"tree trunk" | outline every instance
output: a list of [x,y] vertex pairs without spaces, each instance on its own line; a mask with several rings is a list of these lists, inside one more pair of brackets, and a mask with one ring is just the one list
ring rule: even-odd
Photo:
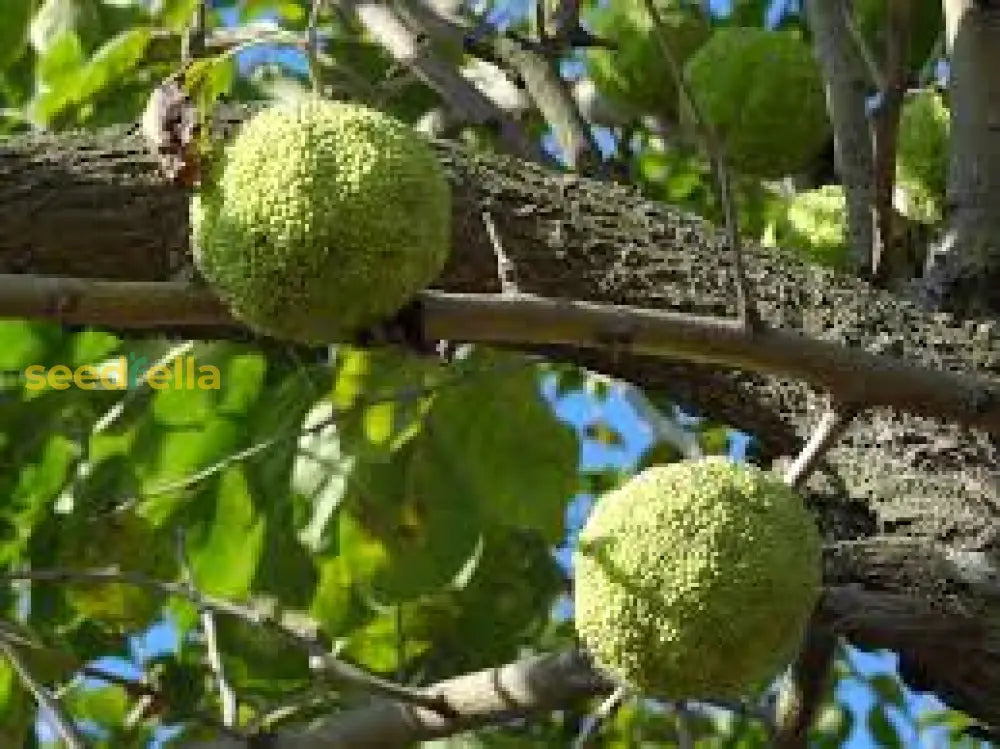
[[951,134],[947,205],[949,230],[930,256],[924,291],[927,302],[934,306],[977,315],[995,315],[1000,308],[1000,75],[997,71],[997,51],[1000,46],[1000,9],[996,5],[970,0],[944,0],[946,36],[950,60],[950,84]]
[[[827,539],[826,574],[830,612],[838,631],[863,647],[891,648],[900,654],[902,671],[912,686],[932,690],[985,723],[1000,725],[1000,632],[993,624],[1000,616],[1000,491],[994,442],[987,434],[879,408],[860,415],[829,455],[829,470],[813,476],[807,491]],[[632,188],[549,172],[538,165],[440,143],[436,146],[454,185],[453,257],[438,286],[449,291],[499,291],[494,252],[481,216],[488,211],[523,292],[712,315],[736,315],[733,262],[722,237],[701,219],[643,198]],[[159,179],[139,140],[119,129],[95,134],[14,139],[0,145],[0,272],[163,281],[187,265],[187,195]],[[925,367],[990,375],[1000,370],[1000,339],[990,321],[964,322],[928,312],[851,277],[838,276],[776,249],[745,247],[745,263],[763,323],[843,345],[896,354]],[[756,435],[766,461],[796,452],[827,405],[824,395],[802,383],[674,361],[552,348],[547,353],[663,392],[683,404]]]

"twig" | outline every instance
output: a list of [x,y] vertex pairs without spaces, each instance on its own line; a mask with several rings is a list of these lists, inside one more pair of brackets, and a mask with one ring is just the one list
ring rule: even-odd
[[750,333],[759,330],[761,324],[745,269],[740,233],[738,212],[732,190],[731,176],[724,149],[713,124],[708,120],[689,85],[679,61],[673,51],[665,31],[664,21],[653,0],[644,0],[647,11],[653,22],[657,44],[668,65],[677,88],[691,112],[696,126],[709,154],[709,158],[715,178],[719,199],[723,209],[727,241],[733,254],[738,309],[740,317]]
[[[822,617],[822,604],[816,606],[806,629],[801,650],[792,666],[788,682],[781,690],[775,723],[773,746],[777,749],[806,749],[808,731],[822,702],[827,679],[835,656],[837,639]],[[850,423],[857,410],[853,405],[842,404],[833,406],[825,411],[810,438],[786,473],[784,479],[786,484],[795,489],[800,488],[828,450],[836,441]]]
[[690,728],[690,713],[688,708],[684,701],[676,701],[672,706],[676,721],[678,749],[694,749],[695,745],[695,741]]
[[863,62],[870,81],[877,90],[884,91],[887,86],[887,77],[883,72],[867,42],[854,21],[852,10],[853,3],[842,0],[830,0],[839,6],[842,12],[844,24],[856,46],[859,56]]
[[282,635],[304,647],[310,652],[310,667],[321,675],[373,694],[421,707],[444,716],[451,715],[451,710],[446,701],[429,690],[411,688],[389,682],[329,654],[319,636],[277,613],[238,604],[194,591],[185,583],[157,580],[135,572],[101,569],[80,570],[42,569],[0,572],[0,580],[30,580],[39,582],[104,584],[121,583],[148,588],[166,595],[173,595],[187,600],[199,608],[234,617],[249,624],[265,628]]
[[600,175],[605,171],[601,160],[599,147],[589,125],[584,119],[570,86],[562,77],[559,71],[557,55],[549,55],[546,51],[548,43],[534,43],[511,31],[476,36],[473,29],[461,19],[438,11],[431,3],[409,3],[408,7],[411,17],[426,31],[447,43],[461,43],[469,51],[518,77],[522,82],[525,90],[553,131],[563,156],[569,168],[587,175]]
[[[227,728],[237,727],[238,703],[236,694],[226,676],[218,641],[214,612],[209,608],[200,606],[200,616],[209,666],[215,678],[219,693],[222,716],[222,724]],[[177,554],[184,581],[193,596],[197,596],[198,592],[186,550],[184,528],[176,527]]]
[[624,685],[619,687],[601,703],[597,709],[587,716],[573,744],[571,749],[585,749],[587,742],[597,731],[603,722],[610,718],[620,706],[628,695],[629,689]]
[[199,0],[192,14],[191,20],[182,37],[181,55],[182,65],[187,65],[196,59],[204,56],[207,30],[206,25],[206,5],[208,0]]
[[[451,107],[459,118],[473,124],[491,123],[498,126],[500,139],[507,151],[533,161],[545,162],[545,158],[541,148],[528,137],[522,125],[478,90],[451,65],[433,53],[428,45],[420,43],[418,34],[406,24],[394,7],[380,2],[361,2],[354,0],[347,2],[342,0],[341,7],[355,14],[368,33],[386,49],[397,61],[413,70],[416,75]],[[419,3],[411,3],[410,8],[415,10],[423,6]]]
[[513,262],[504,249],[502,243],[489,211],[483,211],[482,216],[487,233],[492,245],[497,262],[499,280],[501,287],[501,293],[505,295],[515,295],[519,293],[516,268]]
[[318,55],[319,49],[318,24],[319,16],[323,0],[311,0],[310,12],[307,31],[307,54],[310,83],[314,94],[320,93],[321,87],[321,81],[319,73],[319,64]]
[[65,712],[62,707],[52,696],[44,686],[35,678],[15,647],[4,635],[0,634],[0,651],[17,674],[26,689],[31,692],[42,714],[51,721],[68,749],[86,749],[87,745],[69,716]]
[[837,637],[822,619],[821,606],[818,606],[808,626],[801,651],[791,669],[788,679],[779,696],[776,713],[776,727],[773,743],[774,749],[806,749],[809,730],[822,704],[836,652]]
[[800,488],[815,469],[826,453],[847,427],[856,411],[853,407],[828,408],[821,417],[820,421],[807,442],[785,474],[784,482],[794,489]]
[[874,112],[873,142],[875,177],[875,192],[873,210],[874,229],[870,267],[871,280],[874,284],[881,285],[903,269],[893,267],[891,252],[894,233],[893,220],[893,199],[899,118],[907,81],[910,33],[912,21],[912,0],[887,0],[886,71],[880,91],[879,106]]

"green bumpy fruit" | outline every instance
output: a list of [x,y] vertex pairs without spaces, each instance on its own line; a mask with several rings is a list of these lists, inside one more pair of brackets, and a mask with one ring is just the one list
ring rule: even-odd
[[[659,47],[653,23],[642,0],[616,0],[603,6],[595,5],[588,19],[595,35],[614,43],[617,48],[589,47],[585,56],[587,71],[597,90],[613,104],[626,112],[637,115],[652,114],[672,120],[677,116],[678,92],[673,74]],[[683,7],[675,0],[656,0],[656,5],[664,24],[664,32],[671,50],[681,64],[708,39],[710,32],[709,24],[697,9]]]
[[907,218],[925,223],[934,223],[941,220],[946,191],[950,129],[950,114],[942,96],[935,91],[922,91],[906,99],[901,109],[897,150],[896,175],[897,190],[894,199],[895,208]]
[[429,144],[407,125],[381,112],[355,104],[307,98],[290,105],[270,107],[249,119],[227,149],[218,180],[204,188],[191,207],[196,266],[215,291],[228,303],[234,316],[260,333],[309,344],[327,343],[391,316],[439,275],[448,256],[451,227],[450,190],[444,172]]
[[735,698],[759,692],[793,659],[821,589],[821,537],[799,496],[773,474],[717,456],[647,468],[620,488],[601,497],[581,533],[579,547],[574,556],[576,629],[598,665],[648,694],[671,698]]
[[845,194],[842,185],[825,185],[819,188],[795,194],[788,203],[786,214],[775,230],[774,243],[782,247],[788,247],[803,253],[808,261],[844,271],[849,263],[847,232],[847,210]]
[[[730,166],[746,174],[766,178],[779,178],[803,168],[818,154],[829,138],[830,130],[826,109],[823,80],[808,44],[791,31],[776,31],[746,27],[724,27],[716,30],[711,37],[687,62],[685,71],[700,109],[721,140]],[[684,106],[682,113],[690,128],[692,113]]]

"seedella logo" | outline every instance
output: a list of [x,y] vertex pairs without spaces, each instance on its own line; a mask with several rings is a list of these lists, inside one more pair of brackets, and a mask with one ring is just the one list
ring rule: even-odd
[[219,389],[221,377],[218,367],[198,364],[193,356],[179,356],[169,361],[150,364],[149,358],[132,352],[101,363],[84,365],[74,368],[64,365],[57,365],[47,368],[42,365],[29,365],[23,373],[25,387],[30,390],[41,390],[45,389],[64,390],[74,387],[85,390],[129,390],[143,385],[155,390],[178,389],[186,390],[201,389]]

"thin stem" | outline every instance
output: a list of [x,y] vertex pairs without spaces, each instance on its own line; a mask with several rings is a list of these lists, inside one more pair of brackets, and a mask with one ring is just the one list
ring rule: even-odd
[[31,580],[40,582],[110,584],[121,583],[153,589],[165,595],[173,595],[187,600],[199,608],[234,617],[250,624],[268,629],[282,635],[304,647],[310,652],[310,667],[320,675],[360,689],[367,692],[428,709],[446,717],[452,712],[447,703],[439,696],[426,690],[406,687],[385,680],[329,654],[318,636],[280,616],[280,612],[272,612],[238,604],[194,591],[186,583],[158,580],[134,572],[99,569],[81,570],[47,569],[0,572],[0,580]]
[[[210,669],[215,678],[219,693],[222,716],[222,724],[227,728],[237,727],[238,703],[237,696],[226,676],[218,641],[217,631],[214,613],[211,609],[202,607],[200,611],[201,624],[205,639],[205,645]],[[176,530],[177,554],[184,580],[193,596],[198,594],[186,549],[184,529],[179,526]]]
[[65,712],[62,707],[32,673],[16,648],[4,635],[0,634],[0,651],[16,673],[27,690],[31,692],[43,716],[51,721],[68,749],[86,749],[87,745],[69,716]]
[[807,442],[785,474],[785,483],[796,489],[800,488],[830,448],[843,433],[850,423],[856,410],[852,408],[829,408],[822,415],[820,421]]
[[760,328],[760,322],[746,274],[739,228],[739,216],[732,190],[731,175],[724,149],[713,124],[709,120],[700,106],[669,43],[663,19],[653,0],[645,0],[646,8],[653,22],[658,46],[667,62],[676,86],[692,114],[696,126],[709,153],[709,158],[716,181],[719,199],[723,209],[727,241],[733,254],[736,279],[737,303],[741,319],[750,331]]

